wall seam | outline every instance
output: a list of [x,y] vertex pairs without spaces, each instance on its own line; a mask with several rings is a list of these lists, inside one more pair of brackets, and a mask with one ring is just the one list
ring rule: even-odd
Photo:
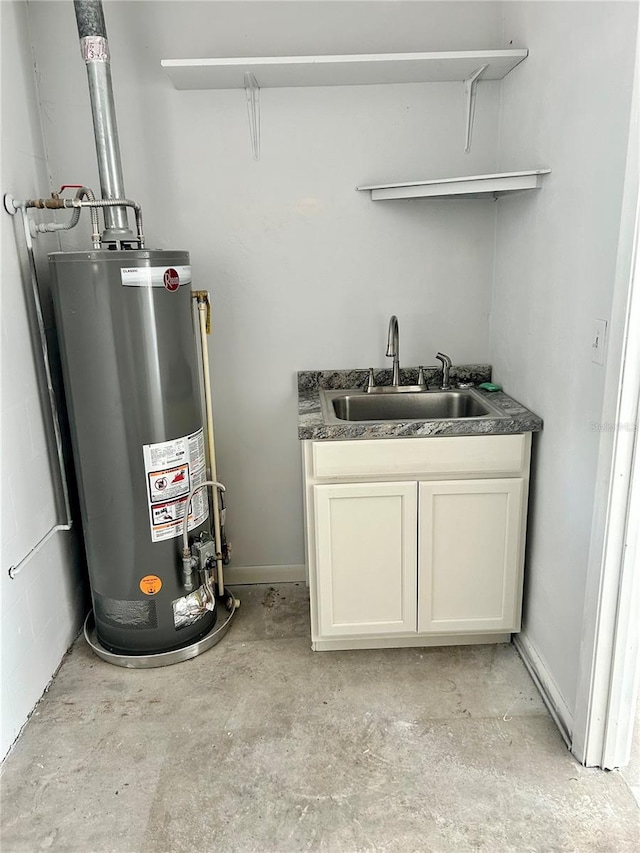
[[[498,237],[498,218],[499,211],[497,199],[494,204],[493,239],[493,251],[488,321],[488,339],[487,346],[488,360],[492,365],[492,375],[493,373],[494,321],[494,307],[496,296]],[[498,110],[495,157],[494,162],[494,171],[498,174],[501,160],[503,111],[503,96],[504,78],[499,85]],[[502,32],[501,45],[505,46],[505,13],[503,7],[501,11],[502,23]]]

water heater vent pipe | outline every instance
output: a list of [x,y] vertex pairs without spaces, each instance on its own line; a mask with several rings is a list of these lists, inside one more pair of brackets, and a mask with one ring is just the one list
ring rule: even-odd
[[[74,4],[80,42],[81,53],[86,64],[91,104],[99,175],[102,197],[106,200],[126,199],[121,160],[111,76],[109,48],[101,0],[74,0]],[[126,207],[118,205],[104,210],[106,231],[103,240],[108,241],[132,238],[129,230]]]

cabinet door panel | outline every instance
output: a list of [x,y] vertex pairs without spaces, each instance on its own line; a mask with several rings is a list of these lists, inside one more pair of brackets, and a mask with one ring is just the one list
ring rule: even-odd
[[417,487],[415,483],[353,484],[314,487],[316,526],[316,565],[318,588],[318,609],[320,633],[325,636],[345,635],[392,634],[416,631]]
[[521,478],[420,483],[418,613],[418,632],[440,633],[447,632],[519,631],[523,551],[522,542],[524,482]]

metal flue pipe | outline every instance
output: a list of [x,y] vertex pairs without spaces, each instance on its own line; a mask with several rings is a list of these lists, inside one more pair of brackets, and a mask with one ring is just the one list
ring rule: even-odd
[[[102,198],[108,200],[126,198],[122,169],[111,76],[109,49],[101,0],[74,0],[74,4],[82,56],[86,64],[93,120],[98,167]],[[129,230],[126,208],[121,206],[103,208],[106,228],[104,240],[116,240],[133,236]]]

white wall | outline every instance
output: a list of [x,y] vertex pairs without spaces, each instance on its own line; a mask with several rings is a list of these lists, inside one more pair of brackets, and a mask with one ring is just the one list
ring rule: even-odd
[[[1,473],[2,523],[0,579],[2,637],[1,658],[2,677],[0,758],[6,753],[51,678],[81,624],[83,595],[77,544],[70,533],[61,533],[50,540],[13,581],[8,577],[8,568],[22,559],[56,521],[56,507],[36,371],[14,229],[18,223],[3,212],[0,216],[2,232],[2,265],[0,273],[2,304],[1,351],[2,365],[2,452]],[[27,197],[47,191],[48,183],[25,3],[1,2],[0,6],[2,45],[2,141],[1,190],[17,197]]]
[[[473,152],[464,155],[464,106],[462,84],[262,90],[262,159],[252,160],[244,91],[176,91],[159,65],[161,59],[212,55],[362,52],[496,47],[502,38],[499,3],[273,3],[105,2],[127,194],[143,204],[149,246],[190,249],[197,286],[211,289],[215,314],[212,360],[219,475],[228,488],[228,529],[235,566],[289,566],[303,563],[302,501],[294,373],[300,369],[384,366],[388,316],[399,315],[403,364],[432,364],[438,348],[459,362],[487,359],[494,242],[494,209],[490,202],[374,202],[354,189],[357,184],[491,171],[495,168],[499,83],[479,86]],[[60,183],[97,183],[85,71],[79,54],[72,3],[30,3],[36,53],[41,71],[44,122],[52,173]]]
[[502,200],[498,212],[490,355],[496,379],[544,419],[544,431],[538,436],[532,506],[529,522],[527,583],[523,641],[538,663],[570,729],[574,710],[600,434],[597,427],[602,418],[605,368],[591,362],[592,319],[610,318],[627,147],[636,27],[636,3],[541,3],[506,3],[504,45],[529,47],[530,57],[505,79],[502,91],[499,169],[549,166],[553,171],[539,194]]

